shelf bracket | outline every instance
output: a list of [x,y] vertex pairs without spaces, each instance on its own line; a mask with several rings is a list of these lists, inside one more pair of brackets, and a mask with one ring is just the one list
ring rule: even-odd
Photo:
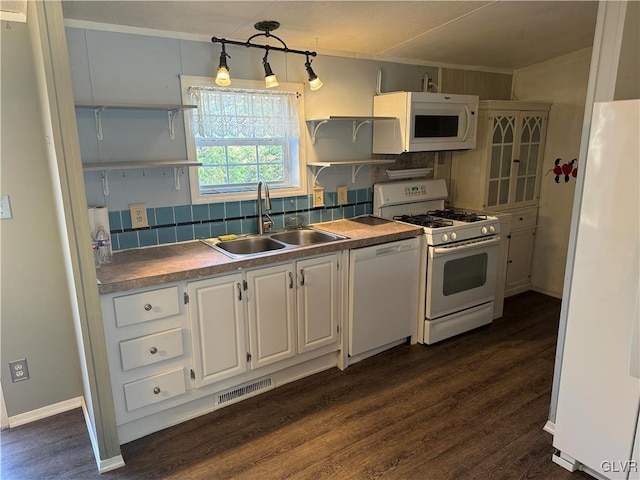
[[98,140],[103,140],[102,122],[101,121],[102,114],[106,107],[97,107],[95,108],[94,109],[94,113],[96,125],[97,136]]
[[184,167],[182,166],[175,166],[174,169],[174,174],[175,188],[176,190],[180,190],[181,186],[180,185],[180,176],[184,171]]
[[167,111],[168,117],[169,135],[171,140],[175,139],[174,123],[176,115],[178,114],[180,110],[169,110]]
[[366,165],[364,164],[360,164],[362,165],[352,165],[352,183],[355,183],[357,175],[361,169]]
[[312,145],[316,145],[316,138],[317,132],[320,126],[324,124],[328,123],[328,120],[322,120],[318,122],[313,124],[312,128],[311,139]]
[[358,123],[358,121],[354,120],[353,123],[353,129],[352,142],[355,143],[357,138],[357,135],[359,130],[363,125],[371,123],[371,121],[369,120],[365,120]]
[[109,196],[110,192],[109,191],[109,184],[108,177],[109,171],[107,170],[102,170],[101,173],[103,189],[103,192],[105,196]]
[[313,187],[317,185],[317,179],[320,173],[325,169],[329,167],[330,166],[320,166],[319,168],[318,166],[316,171],[316,168],[316,167],[312,167],[314,171],[312,178],[313,182],[312,183]]

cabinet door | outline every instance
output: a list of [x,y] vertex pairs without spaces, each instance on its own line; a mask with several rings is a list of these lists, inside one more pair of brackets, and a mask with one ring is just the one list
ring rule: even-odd
[[298,337],[298,352],[303,353],[320,347],[337,343],[338,337],[339,293],[338,254],[309,259],[297,262],[297,278],[298,282],[297,295]]
[[547,113],[534,111],[496,111],[490,113],[490,120],[492,124],[488,173],[486,207],[511,208],[537,204],[540,184],[540,177],[546,128]]
[[240,273],[189,283],[188,290],[190,301],[190,316],[193,334],[194,366],[196,387],[210,384],[242,373],[247,371],[245,320],[243,305],[242,277]]
[[489,163],[486,206],[493,207],[508,206],[512,196],[512,191],[511,179],[513,167],[514,153],[517,147],[517,137],[518,113],[513,111],[505,111],[503,112],[492,112],[489,117],[492,126],[490,143],[491,147]]
[[531,267],[535,234],[535,228],[528,228],[520,230],[512,230],[509,242],[509,250],[506,275],[505,294],[506,297],[520,293],[530,289],[531,279]]
[[295,285],[293,263],[247,271],[248,288],[247,293],[248,314],[250,329],[250,338],[251,368],[258,368],[291,357],[295,354],[295,327],[294,323],[295,307],[294,289]]
[[525,111],[520,114],[519,118],[517,151],[514,152],[515,156],[514,160],[510,203],[515,207],[537,204],[543,153],[547,112],[533,112]]

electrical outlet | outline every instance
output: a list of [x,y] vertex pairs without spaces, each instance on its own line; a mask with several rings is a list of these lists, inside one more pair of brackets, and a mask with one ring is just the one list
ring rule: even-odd
[[347,187],[345,186],[338,186],[337,189],[337,201],[338,205],[346,205],[348,202]]
[[320,187],[316,187],[314,188],[313,189],[313,207],[323,207],[324,205],[324,188]]
[[0,219],[8,219],[12,218],[12,214],[10,205],[9,196],[10,195],[5,194],[1,194],[0,197]]
[[135,204],[129,205],[130,209],[131,218],[132,224],[133,229],[148,227],[148,223],[147,212],[145,203],[141,203],[139,204]]
[[29,373],[26,359],[22,359],[18,360],[9,362],[10,371],[11,375],[12,382],[16,382],[29,379]]

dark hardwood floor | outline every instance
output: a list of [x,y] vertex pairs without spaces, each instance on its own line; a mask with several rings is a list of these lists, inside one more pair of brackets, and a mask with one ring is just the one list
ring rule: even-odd
[[573,479],[591,479],[581,471],[571,474],[551,462],[552,437],[542,430],[549,408],[560,301],[532,291],[507,299],[504,316],[491,325],[429,347],[403,345],[349,367],[344,373],[334,368],[122,446],[126,467],[98,476],[81,410],[77,410],[2,432],[2,479],[21,480],[50,478],[87,479],[366,479]]

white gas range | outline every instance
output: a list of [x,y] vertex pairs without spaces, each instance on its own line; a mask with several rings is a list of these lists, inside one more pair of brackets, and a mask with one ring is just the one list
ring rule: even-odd
[[425,320],[418,325],[418,342],[431,344],[492,322],[497,275],[500,225],[498,218],[491,216],[446,209],[447,190],[445,181],[441,179],[433,180],[421,179],[374,184],[373,215],[423,226],[427,251]]

